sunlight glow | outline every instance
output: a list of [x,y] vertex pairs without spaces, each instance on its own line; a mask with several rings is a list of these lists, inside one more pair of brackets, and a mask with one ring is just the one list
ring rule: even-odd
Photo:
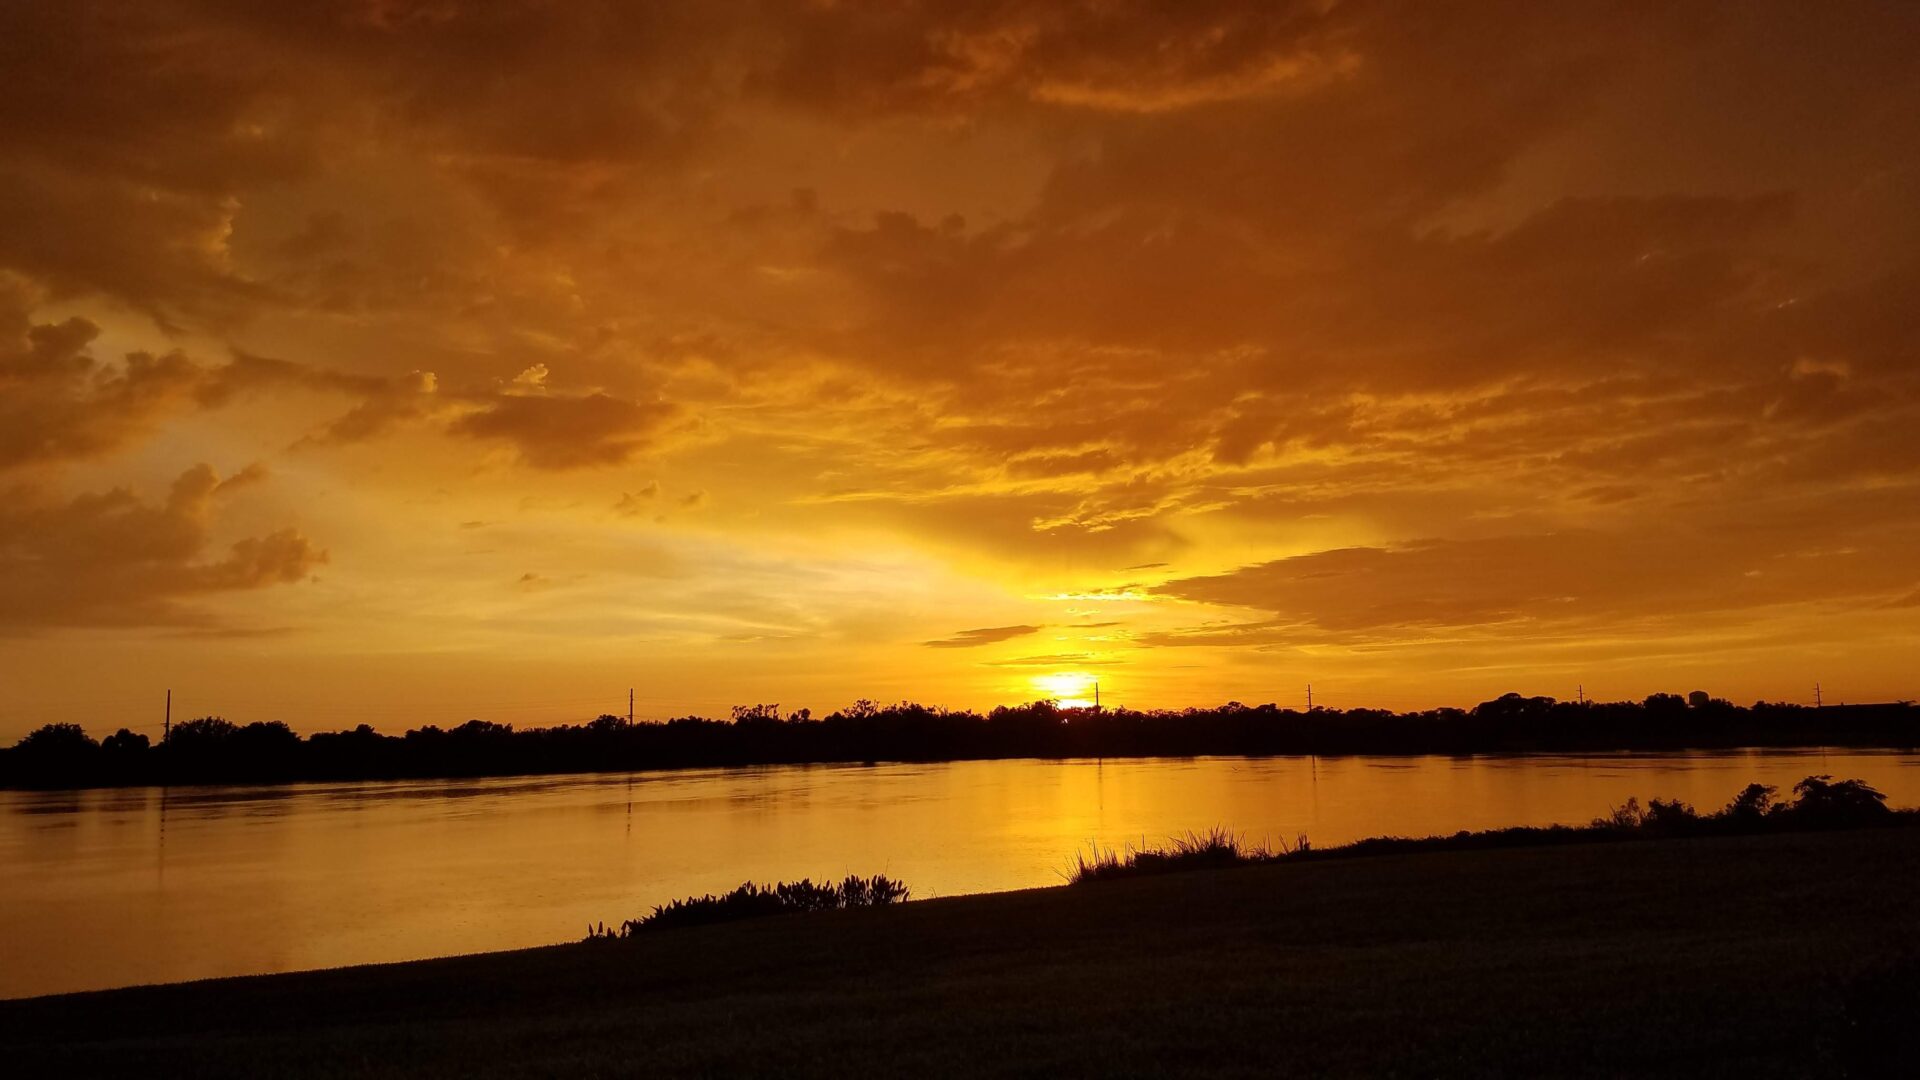
[[1034,676],[1031,681],[1043,697],[1055,700],[1063,707],[1074,708],[1091,707],[1095,702],[1095,677],[1085,672],[1060,672]]

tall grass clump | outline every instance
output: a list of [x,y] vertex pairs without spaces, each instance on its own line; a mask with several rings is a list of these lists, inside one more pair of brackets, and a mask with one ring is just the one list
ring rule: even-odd
[[603,923],[589,926],[588,940],[626,939],[638,932],[788,914],[885,906],[906,901],[911,893],[905,884],[880,875],[865,878],[855,875],[836,883],[813,883],[810,879],[767,885],[746,882],[730,892],[717,896],[710,894],[671,901],[654,907],[653,912],[611,928]]
[[1217,826],[1203,833],[1190,832],[1169,838],[1165,846],[1132,848],[1124,852],[1092,845],[1089,851],[1076,854],[1074,865],[1067,875],[1069,883],[1075,884],[1123,877],[1147,875],[1187,870],[1223,868],[1269,861],[1307,849],[1309,845],[1305,835],[1300,836],[1293,847],[1250,844],[1233,831]]

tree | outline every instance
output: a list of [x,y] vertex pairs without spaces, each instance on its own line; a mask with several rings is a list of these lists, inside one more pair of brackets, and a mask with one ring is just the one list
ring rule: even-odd
[[778,703],[768,704],[763,703],[750,706],[736,705],[731,708],[731,719],[736,724],[778,724],[781,718]]
[[52,757],[82,756],[99,747],[80,725],[69,723],[51,723],[37,729],[21,739],[16,745],[16,749],[31,756]]
[[164,745],[190,748],[217,745],[232,737],[239,729],[236,725],[219,716],[206,716],[185,721],[172,726],[164,741]]
[[123,727],[104,739],[101,744],[102,749],[110,754],[124,756],[135,756],[143,754],[150,748],[150,740],[147,735],[133,732]]
[[23,738],[9,754],[11,767],[29,783],[37,785],[65,785],[81,779],[90,769],[98,753],[98,746],[78,724],[47,724]]
[[280,721],[252,722],[231,732],[235,751],[254,753],[271,753],[288,751],[298,746],[300,738],[288,725]]

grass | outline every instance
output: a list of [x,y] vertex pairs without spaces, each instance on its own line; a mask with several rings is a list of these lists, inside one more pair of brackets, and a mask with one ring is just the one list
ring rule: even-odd
[[1125,851],[1093,845],[1088,852],[1076,853],[1074,866],[1067,876],[1070,883],[1077,884],[1125,877],[1205,869],[1219,869],[1271,861],[1311,849],[1303,834],[1293,847],[1251,844],[1232,830],[1217,826],[1203,834],[1192,832],[1169,838],[1165,846],[1132,848]]
[[619,942],[0,1003],[0,1049],[11,1075],[486,1077],[787,1074],[1152,1075],[1618,1075],[1725,1076],[1890,1075],[1920,978],[1920,829],[1858,829],[1265,862],[1219,872],[1125,877],[1096,888],[1056,888],[688,928]]

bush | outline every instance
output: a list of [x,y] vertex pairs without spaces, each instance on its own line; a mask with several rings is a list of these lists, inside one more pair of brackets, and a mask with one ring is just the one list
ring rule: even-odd
[[1793,788],[1799,797],[1788,812],[1801,826],[1817,828],[1853,827],[1884,823],[1893,813],[1885,804],[1886,796],[1859,779],[1851,779],[1835,782],[1827,775],[1806,777]]
[[905,901],[911,893],[906,885],[880,874],[867,878],[852,875],[836,884],[815,884],[809,879],[762,886],[748,881],[725,895],[692,897],[656,906],[649,915],[622,922],[617,928],[599,924],[589,927],[588,940],[627,939],[637,932],[787,914],[885,906]]
[[1331,848],[1312,849],[1302,836],[1296,848],[1275,850],[1245,845],[1234,833],[1220,828],[1171,840],[1169,847],[1122,852],[1093,848],[1090,854],[1077,855],[1068,879],[1074,884],[1136,875],[1224,867],[1294,858],[1313,859],[1704,836],[1722,836],[1811,829],[1868,827],[1906,824],[1920,826],[1920,811],[1888,809],[1885,796],[1858,778],[1835,782],[1829,776],[1810,776],[1794,786],[1797,798],[1791,805],[1774,802],[1775,789],[1764,784],[1748,784],[1725,808],[1705,816],[1680,800],[1649,799],[1644,805],[1634,796],[1586,826],[1518,827],[1422,838],[1374,837]]

